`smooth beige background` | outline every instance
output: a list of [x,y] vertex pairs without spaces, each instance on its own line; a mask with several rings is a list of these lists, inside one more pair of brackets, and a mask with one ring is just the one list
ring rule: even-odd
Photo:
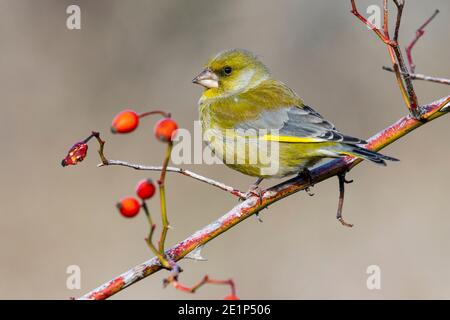
[[[155,175],[119,167],[97,168],[96,146],[90,145],[89,157],[78,167],[61,168],[60,161],[71,144],[85,137],[93,129],[101,131],[107,141],[107,154],[112,158],[157,165],[161,162],[164,147],[152,135],[153,120],[147,118],[137,132],[124,136],[114,136],[109,133],[110,121],[117,112],[126,107],[141,111],[160,108],[171,111],[181,127],[192,129],[197,116],[196,103],[202,90],[190,83],[206,60],[220,50],[237,47],[249,49],[259,54],[277,77],[296,90],[306,101],[348,134],[367,137],[393,122],[406,113],[393,75],[380,70],[389,61],[386,49],[375,36],[350,14],[350,1],[217,1],[122,1],[0,0],[0,100],[1,104],[0,265],[0,298],[66,299],[79,296],[151,256],[144,242],[147,226],[143,215],[131,220],[124,220],[113,207],[120,197],[131,194],[138,179]],[[204,250],[207,262],[183,261],[182,281],[190,285],[206,274],[216,278],[234,277],[241,299],[370,298],[450,298],[449,138],[449,118],[443,118],[423,127],[383,151],[402,160],[385,168],[363,162],[348,175],[357,181],[348,187],[344,210],[347,220],[357,225],[348,230],[336,223],[337,180],[331,179],[314,187],[315,197],[309,197],[302,192],[272,206],[262,214],[263,224],[252,217],[210,243]],[[232,196],[188,178],[170,175],[167,182],[170,220],[174,228],[169,234],[168,245],[174,244],[224,213],[237,202]],[[450,76],[449,15],[450,3],[444,0],[424,1],[407,1],[401,37],[404,44],[412,38],[416,29],[437,7],[443,12],[429,27],[414,52],[419,72],[439,76]],[[162,289],[161,282],[165,273],[160,272],[113,297],[123,299],[219,299],[229,293],[225,287],[208,286],[191,296],[170,288]],[[222,166],[195,165],[186,167],[245,190],[253,180]],[[450,93],[449,87],[417,81],[416,87],[420,102],[425,103]],[[73,3],[80,4],[82,12],[82,30],[66,30],[66,7]],[[373,264],[380,265],[382,273],[382,290],[369,291],[366,287],[366,268]],[[67,290],[66,285],[66,268],[74,263],[82,269],[82,290]],[[363,12],[368,5],[382,1],[358,1]],[[155,200],[150,205],[155,214],[159,211]]]

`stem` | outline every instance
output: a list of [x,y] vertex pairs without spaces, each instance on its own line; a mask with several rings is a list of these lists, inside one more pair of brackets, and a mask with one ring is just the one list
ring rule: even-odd
[[168,269],[170,269],[170,265],[166,258],[165,260],[164,255],[160,253],[154,245],[152,240],[153,236],[156,226],[153,222],[151,216],[151,215],[145,202],[144,200],[142,203],[142,207],[147,218],[149,225],[149,229],[150,229],[148,238],[146,240],[147,245],[159,260],[162,266]]
[[166,205],[165,192],[165,188],[163,184],[160,184],[159,187],[160,196],[161,210],[162,226],[163,224],[159,242],[159,252],[164,254],[164,250],[165,242],[169,226],[169,222],[168,222]]
[[151,115],[153,115],[158,114],[164,116],[162,117],[170,118],[171,116],[171,114],[164,111],[158,110],[152,110],[154,111],[150,111],[139,114],[138,117],[141,118]]
[[236,295],[236,291],[234,282],[232,279],[224,280],[220,280],[210,279],[206,274],[198,283],[191,287],[187,287],[183,285],[176,280],[173,280],[172,283],[173,285],[176,289],[184,292],[195,293],[198,289],[206,284],[223,285],[229,285],[231,290],[231,295]]
[[162,225],[163,225],[161,234],[159,242],[159,252],[164,255],[165,242],[169,226],[169,223],[167,215],[167,209],[165,193],[165,180],[167,169],[168,164],[170,160],[171,152],[173,147],[173,143],[171,140],[167,145],[166,154],[160,176],[160,178],[158,181],[160,197],[161,215]]
[[95,132],[93,131],[91,135],[88,139],[88,141],[91,137],[95,137],[97,140],[99,144],[99,148],[98,152],[103,165],[104,164],[108,163],[108,161],[104,154],[104,149],[105,141],[100,138],[100,134],[99,132]]

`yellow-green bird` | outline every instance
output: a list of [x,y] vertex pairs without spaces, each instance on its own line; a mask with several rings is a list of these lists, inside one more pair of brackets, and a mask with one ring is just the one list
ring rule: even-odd
[[[280,178],[305,172],[324,158],[336,158],[350,155],[384,165],[386,160],[398,160],[366,149],[360,146],[367,143],[363,140],[345,135],[339,132],[334,125],[326,120],[317,112],[309,106],[305,105],[299,96],[283,83],[273,78],[268,69],[253,53],[239,48],[219,53],[207,63],[204,69],[192,82],[202,85],[205,89],[199,101],[199,112],[204,134],[210,148],[226,165],[247,175],[258,177],[255,187],[265,178],[275,177]],[[272,155],[269,157],[259,156],[265,153]]]

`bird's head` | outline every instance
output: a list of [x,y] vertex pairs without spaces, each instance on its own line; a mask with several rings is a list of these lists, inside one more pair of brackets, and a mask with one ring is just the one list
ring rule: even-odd
[[270,74],[266,66],[252,53],[246,50],[238,49],[234,49],[221,52],[213,58],[209,60],[204,69],[198,76],[193,79],[193,83],[201,85],[206,88],[202,96],[206,98],[213,98],[226,97],[244,91],[257,85],[262,81],[269,78]]

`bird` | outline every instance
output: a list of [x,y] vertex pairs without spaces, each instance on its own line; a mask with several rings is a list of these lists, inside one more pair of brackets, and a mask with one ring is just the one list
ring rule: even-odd
[[[387,161],[398,161],[398,159],[363,148],[367,141],[344,134],[310,106],[305,104],[296,92],[280,81],[273,78],[270,71],[254,53],[243,49],[233,49],[219,52],[207,62],[203,70],[191,81],[204,88],[198,103],[200,120],[205,141],[212,151],[225,165],[246,175],[257,177],[257,181],[251,186],[247,194],[254,193],[263,179],[270,178],[282,178],[296,174],[310,176],[310,169],[324,159],[352,156],[385,166]],[[265,154],[272,154],[267,158]]]

